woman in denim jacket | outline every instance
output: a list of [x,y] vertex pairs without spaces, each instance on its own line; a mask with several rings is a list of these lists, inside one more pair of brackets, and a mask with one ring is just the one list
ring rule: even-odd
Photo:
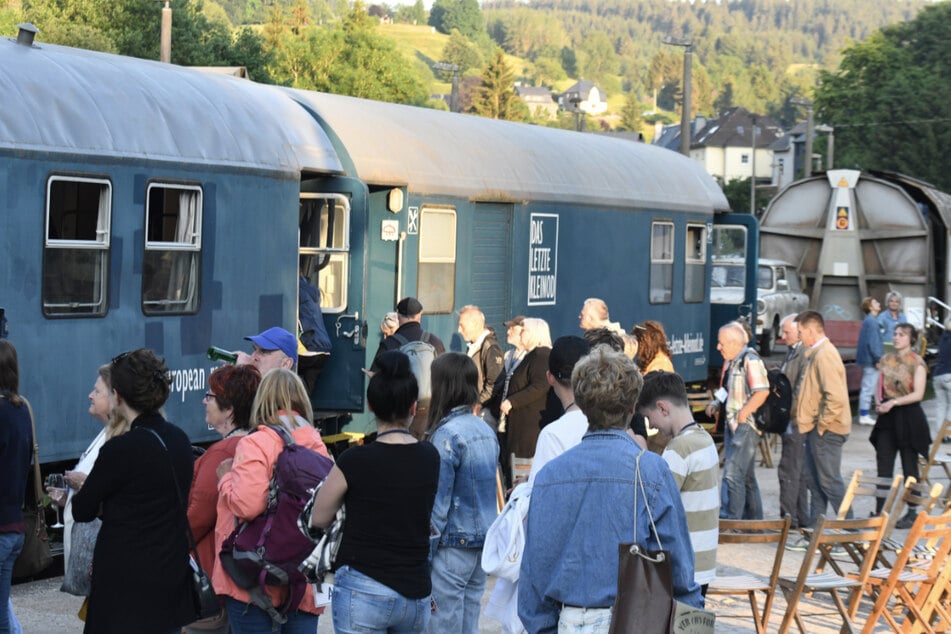
[[427,631],[434,634],[453,633],[476,634],[486,577],[481,567],[481,555],[486,533],[497,515],[495,491],[499,447],[495,433],[484,420],[471,413],[479,397],[477,368],[469,356],[458,353],[446,353],[436,358],[431,368],[432,394],[427,435],[441,456],[439,482],[432,513],[432,580],[433,612]]
[[[530,634],[552,634],[561,631],[607,634],[618,583],[618,543],[632,542],[637,522],[638,544],[649,550],[656,550],[658,541],[670,555],[674,598],[695,607],[704,606],[699,586],[694,579],[694,556],[682,501],[670,469],[660,456],[640,448],[626,429],[643,383],[640,373],[626,356],[601,344],[575,365],[571,378],[575,401],[587,417],[589,429],[579,444],[546,464],[535,478],[526,526],[525,547],[520,570],[518,608],[520,620]],[[635,471],[640,453],[639,470],[647,494],[635,500]],[[653,526],[648,516],[647,505],[653,515]]]

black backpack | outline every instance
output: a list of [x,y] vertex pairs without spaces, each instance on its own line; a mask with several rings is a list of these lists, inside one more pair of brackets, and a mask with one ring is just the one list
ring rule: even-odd
[[760,432],[781,434],[786,431],[791,418],[792,398],[793,387],[787,376],[779,368],[768,369],[769,393],[767,399],[756,413],[755,418],[756,427]]

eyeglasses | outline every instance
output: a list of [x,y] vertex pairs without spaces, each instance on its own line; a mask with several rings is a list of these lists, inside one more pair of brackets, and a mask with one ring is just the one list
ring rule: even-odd
[[217,397],[214,393],[210,392],[206,392],[203,400],[208,400],[213,399],[217,400]]

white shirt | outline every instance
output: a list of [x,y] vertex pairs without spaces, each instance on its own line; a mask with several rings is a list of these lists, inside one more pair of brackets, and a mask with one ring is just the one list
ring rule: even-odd
[[558,419],[543,428],[539,434],[528,482],[533,483],[535,477],[543,466],[569,449],[579,444],[583,436],[588,430],[588,422],[584,413],[579,410],[573,410],[565,413]]

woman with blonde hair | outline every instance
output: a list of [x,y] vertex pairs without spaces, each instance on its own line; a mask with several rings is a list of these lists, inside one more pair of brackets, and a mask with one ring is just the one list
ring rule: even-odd
[[525,318],[522,323],[521,346],[527,352],[512,374],[505,394],[495,393],[491,401],[493,412],[500,422],[499,432],[503,434],[503,463],[507,463],[507,458],[511,452],[520,458],[533,458],[540,427],[541,414],[545,407],[548,393],[550,387],[547,380],[548,360],[552,344],[549,327],[545,320],[537,318]]
[[[329,457],[328,451],[318,432],[311,423],[313,416],[312,407],[304,385],[296,373],[286,368],[275,368],[264,374],[251,410],[251,427],[257,426],[255,431],[241,438],[237,444],[234,459],[224,459],[217,468],[219,492],[215,533],[215,552],[220,552],[222,543],[234,530],[236,521],[248,521],[258,516],[266,510],[270,479],[277,459],[286,444],[277,428],[281,428],[290,434],[295,443]],[[315,607],[312,584],[308,584],[304,595],[296,610],[288,611],[286,623],[275,628],[268,613],[251,603],[249,592],[240,588],[221,566],[215,566],[211,579],[217,593],[226,596],[225,605],[233,634],[266,634],[274,631],[291,633],[316,631],[318,617],[325,609]],[[284,602],[288,591],[286,587],[266,586],[266,591],[276,608]]]
[[64,577],[69,572],[74,520],[72,509],[73,496],[80,490],[96,462],[101,448],[108,440],[126,433],[130,428],[132,422],[115,413],[112,392],[110,363],[99,367],[96,380],[92,390],[88,396],[90,403],[88,411],[91,416],[101,422],[103,427],[83,453],[74,468],[65,472],[65,481],[67,486],[65,498],[55,495],[63,490],[48,489],[52,500],[64,507],[63,519]]

